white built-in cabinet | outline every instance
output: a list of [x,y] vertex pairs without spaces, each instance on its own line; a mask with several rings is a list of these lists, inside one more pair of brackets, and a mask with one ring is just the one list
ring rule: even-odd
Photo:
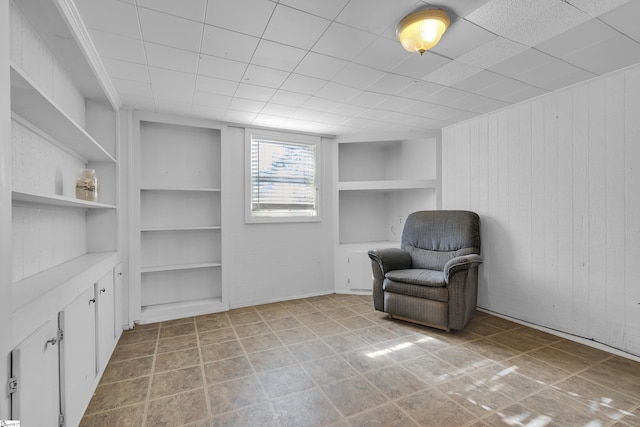
[[[12,250],[11,271],[11,353],[10,394],[11,417],[22,421],[23,426],[78,425],[122,331],[122,270],[120,255],[118,202],[119,198],[118,133],[118,101],[107,89],[95,63],[89,64],[87,58],[96,58],[95,53],[87,50],[85,28],[78,25],[77,12],[72,2],[60,0],[16,0],[10,3],[11,40],[10,79],[11,129],[11,206],[0,208],[11,210],[10,234]],[[80,169],[95,169],[98,182],[98,201],[87,201],[76,198],[76,182]]]
[[336,160],[338,164],[337,183],[337,214],[338,222],[335,253],[335,286],[337,292],[371,292],[372,272],[367,252],[373,248],[399,247],[404,221],[412,211],[440,209],[440,131],[417,135],[402,135],[398,137],[351,137],[338,140]]
[[146,323],[220,311],[228,309],[222,279],[221,162],[221,129],[202,124],[198,125],[137,113],[136,126],[138,130],[134,158],[137,201],[132,224],[138,223],[139,238],[132,246],[134,273],[139,282],[132,286],[138,290],[132,301],[139,300],[139,313],[133,315],[138,322]]

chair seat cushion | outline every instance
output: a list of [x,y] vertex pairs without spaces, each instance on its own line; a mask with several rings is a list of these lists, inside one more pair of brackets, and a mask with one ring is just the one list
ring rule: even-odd
[[394,270],[387,273],[383,282],[383,288],[384,292],[388,292],[439,301],[443,302],[447,302],[449,297],[444,278],[444,273],[431,270],[410,269],[406,270]]
[[393,281],[419,285],[433,287],[445,287],[446,285],[444,272],[424,269],[406,269],[404,270],[393,270],[386,273],[385,277]]

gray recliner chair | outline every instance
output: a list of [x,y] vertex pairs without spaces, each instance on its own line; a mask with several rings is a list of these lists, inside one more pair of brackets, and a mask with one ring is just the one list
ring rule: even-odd
[[407,216],[402,235],[401,248],[391,248],[368,251],[373,270],[373,296],[375,309],[389,314],[395,318],[447,330],[463,330],[476,311],[478,279],[478,265],[482,263],[481,257],[480,220],[476,213],[465,211],[418,211]]

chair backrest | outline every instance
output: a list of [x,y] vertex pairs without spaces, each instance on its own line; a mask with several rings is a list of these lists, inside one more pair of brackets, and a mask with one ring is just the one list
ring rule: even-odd
[[402,235],[401,248],[409,253],[412,259],[412,268],[419,268],[442,271],[447,261],[457,256],[472,254],[480,254],[481,241],[480,236],[480,219],[476,213],[468,211],[453,211],[441,210],[439,211],[420,211],[410,214],[406,220]]

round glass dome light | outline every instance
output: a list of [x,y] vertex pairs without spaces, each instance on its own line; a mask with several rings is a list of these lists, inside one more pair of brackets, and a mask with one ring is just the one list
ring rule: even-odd
[[438,43],[450,24],[450,18],[444,10],[440,9],[429,9],[417,11],[406,16],[399,22],[396,28],[396,36],[406,51],[414,52],[418,52],[422,55],[426,51],[432,48]]

